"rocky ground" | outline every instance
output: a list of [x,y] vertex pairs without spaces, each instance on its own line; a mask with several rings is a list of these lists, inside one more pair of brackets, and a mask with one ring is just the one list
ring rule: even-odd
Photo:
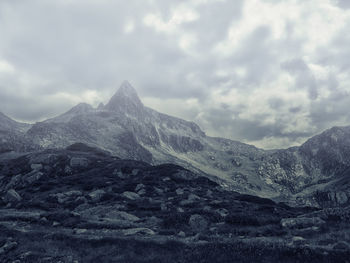
[[142,162],[120,159],[102,151],[82,144],[75,144],[64,150],[47,150],[24,155],[0,154],[0,262],[345,262],[350,261],[350,208],[346,207],[324,209],[307,207],[295,208],[265,199],[224,190],[218,184],[175,165],[152,166]]

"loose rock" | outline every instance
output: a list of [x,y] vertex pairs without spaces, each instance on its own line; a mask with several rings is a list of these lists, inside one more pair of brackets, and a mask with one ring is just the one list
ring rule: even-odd
[[123,193],[122,192],[122,196],[128,199],[132,200],[136,200],[140,198],[139,194],[138,194],[134,192],[131,192],[127,191]]
[[189,224],[191,227],[193,231],[198,232],[202,232],[206,230],[208,226],[208,222],[203,216],[196,214],[194,215],[192,215],[189,220]]

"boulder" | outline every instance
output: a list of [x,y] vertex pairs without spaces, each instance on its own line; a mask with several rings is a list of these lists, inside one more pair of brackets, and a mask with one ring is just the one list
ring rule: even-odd
[[0,248],[0,256],[6,253],[11,250],[16,248],[18,246],[17,242],[15,242],[11,240],[7,240],[5,244],[1,247]]
[[344,250],[349,251],[350,247],[348,243],[342,241],[337,243],[333,246],[333,249],[342,250]]
[[304,228],[316,226],[320,226],[324,224],[326,222],[319,217],[313,217],[309,218],[305,217],[301,217],[299,218],[283,218],[280,222],[282,227],[289,228]]
[[77,190],[68,191],[68,192],[53,194],[49,196],[56,198],[58,203],[61,204],[65,204],[72,201],[76,200],[77,198],[82,196],[82,192],[78,190]]
[[32,172],[25,175],[24,176],[23,178],[24,180],[27,184],[31,184],[36,181],[40,179],[43,175],[43,173],[41,172],[37,172],[39,171],[36,170],[32,171]]
[[337,203],[343,205],[341,204],[346,204],[348,202],[348,198],[346,193],[344,192],[338,192],[335,194]]
[[127,174],[123,173],[123,172],[116,169],[115,171],[114,169],[113,175],[115,175],[119,177],[121,179],[126,179],[130,176]]
[[221,208],[214,211],[222,217],[225,217],[229,215],[229,214],[228,210],[224,208]]
[[177,234],[177,235],[182,238],[186,237],[186,236],[185,232],[181,231]]
[[12,177],[11,178],[10,182],[6,185],[5,190],[8,190],[14,188],[20,184],[21,184],[21,176],[23,175],[19,174],[17,175],[16,175]]
[[22,198],[19,194],[18,192],[13,189],[9,189],[5,195],[5,201],[7,201],[9,203],[16,203],[21,201],[22,199]]
[[200,200],[201,200],[201,198],[194,194],[190,194],[186,200],[184,200],[180,201],[180,205],[185,206],[191,206],[193,205]]
[[208,226],[208,222],[203,216],[196,214],[193,215],[192,214],[189,220],[189,224],[193,231],[198,232],[202,232],[206,230]]
[[93,202],[99,202],[106,193],[104,190],[100,189],[99,189],[97,190],[96,190],[90,193],[89,196]]
[[131,229],[126,229],[122,231],[123,234],[127,236],[130,235],[142,234],[143,235],[155,235],[155,232],[152,230],[148,228],[129,228]]
[[36,171],[40,171],[43,167],[44,166],[40,163],[35,163],[31,164],[31,169]]
[[176,189],[176,194],[179,195],[183,195],[184,194],[184,190],[180,188]]
[[146,187],[145,186],[144,184],[138,184],[135,188],[135,192],[138,192]]
[[188,200],[191,201],[197,201],[201,199],[200,197],[196,195],[191,193],[190,195],[189,193]]
[[126,212],[122,211],[111,211],[106,214],[105,217],[114,219],[123,220],[134,222],[138,221],[141,219],[136,216]]
[[134,192],[125,191],[127,192],[123,192],[122,195],[124,197],[131,200],[136,200],[140,198],[139,194],[138,194]]
[[135,176],[139,173],[139,169],[133,169],[131,174],[134,176]]
[[87,167],[89,163],[87,158],[81,157],[72,157],[70,161],[70,166],[73,167]]
[[293,236],[292,239],[292,243],[290,244],[295,246],[304,245],[306,243],[306,239],[302,238],[304,237],[297,236]]

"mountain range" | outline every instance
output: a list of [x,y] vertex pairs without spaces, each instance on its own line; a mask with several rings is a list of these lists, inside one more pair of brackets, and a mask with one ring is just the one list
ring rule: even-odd
[[309,139],[299,147],[275,150],[263,150],[251,145],[227,139],[207,136],[197,124],[161,113],[143,105],[135,89],[126,80],[106,105],[100,104],[97,108],[85,103],[79,104],[68,111],[56,117],[32,124],[18,123],[0,112],[0,152],[2,156],[32,152],[37,150],[54,149],[63,149],[75,143],[81,143],[98,148],[120,158],[141,161],[154,165],[168,163],[177,164],[198,174],[204,175],[227,189],[289,203],[293,205],[306,205],[322,207],[344,206],[348,204],[350,196],[349,178],[350,174],[350,127],[334,127]]

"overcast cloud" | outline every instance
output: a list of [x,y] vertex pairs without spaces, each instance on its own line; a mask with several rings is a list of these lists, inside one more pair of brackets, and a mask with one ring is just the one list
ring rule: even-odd
[[107,102],[125,78],[129,80],[148,107],[198,123],[208,135],[224,137],[251,143],[264,148],[288,147],[302,143],[310,136],[335,125],[350,125],[349,107],[350,103],[350,5],[348,0],[183,0],[179,1],[163,0],[59,0],[55,1],[37,0],[0,0],[0,111],[18,120],[33,122],[62,113],[79,102],[87,102],[95,106],[101,102]]

